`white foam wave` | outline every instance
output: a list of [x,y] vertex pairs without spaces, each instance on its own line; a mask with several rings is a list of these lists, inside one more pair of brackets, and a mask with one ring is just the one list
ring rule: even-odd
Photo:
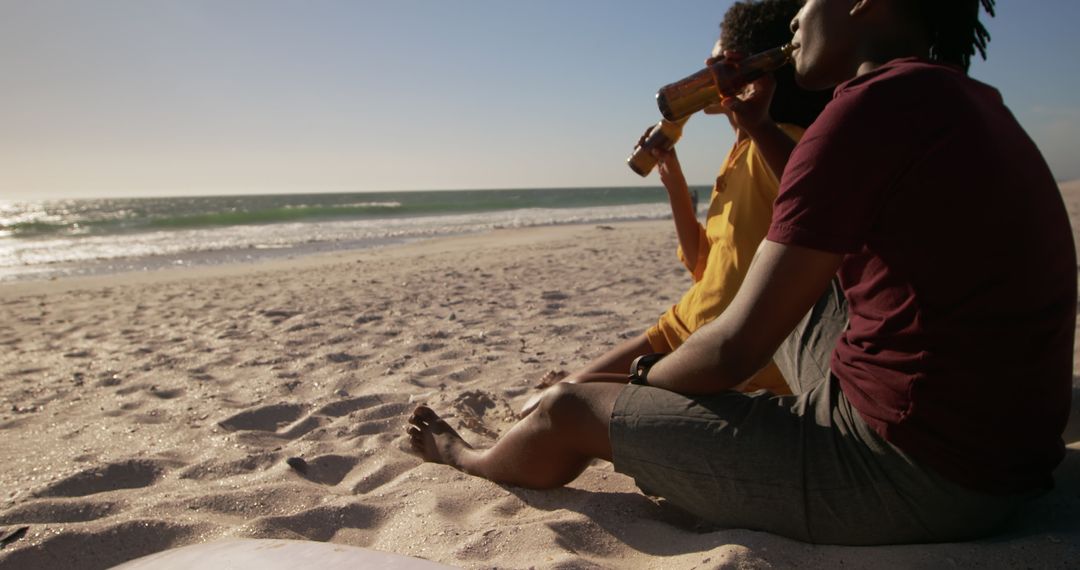
[[496,229],[579,223],[592,223],[661,218],[670,215],[666,204],[641,204],[570,209],[528,209],[483,213],[400,218],[287,223],[283,224],[161,231],[149,233],[78,237],[68,236],[33,239],[6,239],[0,242],[0,281],[26,277],[30,269],[46,266],[89,264],[129,259],[147,259],[232,250],[245,250],[251,252],[247,257],[258,257],[264,253],[321,244],[327,249],[357,247],[361,244],[380,241],[434,237],[442,235],[483,232]]

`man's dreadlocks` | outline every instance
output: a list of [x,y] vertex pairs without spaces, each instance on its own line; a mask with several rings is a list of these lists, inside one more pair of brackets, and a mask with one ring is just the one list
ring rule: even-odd
[[990,17],[994,16],[995,0],[914,0],[917,16],[926,27],[931,41],[930,59],[959,66],[966,70],[969,68],[972,57],[977,50],[982,58],[986,60],[986,51],[990,36],[984,25],[979,21],[980,5]]

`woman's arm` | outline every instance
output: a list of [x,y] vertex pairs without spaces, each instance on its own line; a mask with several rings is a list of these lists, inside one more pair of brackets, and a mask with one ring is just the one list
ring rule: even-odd
[[678,241],[688,265],[692,268],[701,253],[700,248],[708,245],[701,243],[700,237],[702,232],[693,203],[688,186],[675,150],[654,149],[653,153],[658,161],[658,169],[660,178],[668,194]]

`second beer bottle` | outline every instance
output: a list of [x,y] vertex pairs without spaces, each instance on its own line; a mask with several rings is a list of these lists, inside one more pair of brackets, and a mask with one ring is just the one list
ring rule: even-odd
[[670,121],[678,121],[712,105],[720,102],[721,96],[735,96],[743,87],[757,79],[789,63],[794,48],[790,43],[786,45],[763,52],[729,64],[721,60],[679,81],[662,87],[656,95],[658,106],[664,118]]
[[635,147],[633,152],[627,160],[629,167],[640,176],[645,177],[652,171],[657,164],[657,159],[652,153],[652,149],[671,150],[681,137],[684,125],[688,119],[688,117],[678,121],[671,121],[663,120],[653,127],[639,145]]

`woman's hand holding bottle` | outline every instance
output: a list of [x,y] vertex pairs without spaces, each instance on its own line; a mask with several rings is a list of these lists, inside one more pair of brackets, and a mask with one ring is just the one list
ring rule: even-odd
[[[762,126],[772,122],[769,110],[776,88],[776,81],[772,74],[768,73],[744,86],[738,94],[733,96],[722,96],[718,106],[730,117],[736,127],[751,133]],[[725,51],[722,56],[710,58],[706,61],[708,68],[719,74],[732,75],[734,70],[723,71],[725,67],[737,69],[741,60],[745,59],[745,55],[739,52]],[[707,113],[716,109],[716,105],[706,109]]]
[[[674,147],[667,148],[663,147],[653,147],[649,149],[650,154],[657,160],[658,173],[662,183],[669,192],[676,191],[688,192],[688,186]],[[638,142],[638,146],[642,146],[645,141],[656,127],[652,126],[647,129]]]

